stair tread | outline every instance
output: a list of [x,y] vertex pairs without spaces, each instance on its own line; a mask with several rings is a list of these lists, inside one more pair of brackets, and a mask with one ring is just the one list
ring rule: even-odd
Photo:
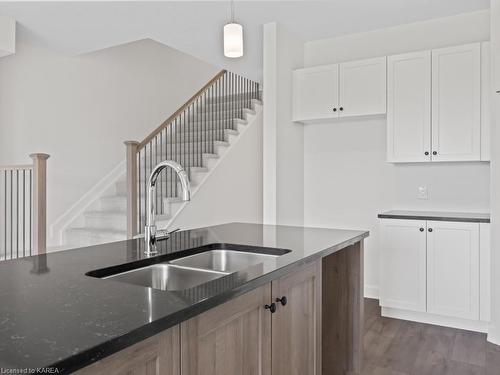
[[96,210],[93,210],[84,212],[85,217],[86,216],[92,216],[97,217],[101,216],[106,217],[114,216],[118,216],[122,217],[127,215],[127,211],[120,211],[116,210],[116,211],[109,210],[103,211]]
[[103,228],[83,227],[74,227],[70,228],[67,228],[66,231],[85,232],[104,233],[108,233],[118,235],[122,235],[126,236],[127,232],[124,230],[120,230],[109,228]]

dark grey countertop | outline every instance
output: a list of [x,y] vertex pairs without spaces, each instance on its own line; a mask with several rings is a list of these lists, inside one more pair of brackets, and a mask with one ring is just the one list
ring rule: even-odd
[[[137,239],[0,262],[0,368],[30,369],[44,367],[54,367],[61,373],[70,373],[203,312],[292,271],[297,267],[338,251],[369,236],[367,231],[361,231],[234,223],[174,233],[170,239],[158,241],[159,255],[153,258],[144,257],[144,240]],[[170,292],[87,276],[87,272],[112,267],[117,271],[132,264],[143,266],[160,261],[165,261],[202,251],[214,243],[285,249],[291,251],[275,259],[184,291]]]
[[490,213],[474,213],[452,212],[416,211],[393,210],[382,213],[378,215],[379,218],[394,219],[419,220],[444,221],[469,222],[490,223]]

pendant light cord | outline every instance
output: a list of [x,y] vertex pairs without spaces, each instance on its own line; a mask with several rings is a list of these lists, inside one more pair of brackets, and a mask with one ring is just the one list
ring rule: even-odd
[[231,23],[232,23],[236,22],[234,20],[234,0],[231,0]]

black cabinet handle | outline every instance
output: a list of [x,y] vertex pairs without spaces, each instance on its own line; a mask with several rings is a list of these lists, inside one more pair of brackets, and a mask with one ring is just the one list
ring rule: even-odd
[[343,111],[343,107],[340,107],[339,110],[342,111]]
[[433,155],[437,155],[437,151],[433,151],[432,153]]
[[282,306],[285,306],[287,303],[287,297],[285,296],[280,297],[282,298],[276,298],[276,302],[280,302]]
[[270,310],[271,313],[275,313],[276,311],[276,305],[274,302],[269,305],[267,304],[263,307],[266,309]]
[[337,110],[337,108],[333,108],[333,112],[336,112]]
[[423,153],[427,156],[430,154],[428,153],[430,152],[426,151]]
[[421,233],[422,232],[424,231],[424,228],[421,228],[419,229]]
[[429,232],[433,232],[433,229],[431,228],[428,229]]

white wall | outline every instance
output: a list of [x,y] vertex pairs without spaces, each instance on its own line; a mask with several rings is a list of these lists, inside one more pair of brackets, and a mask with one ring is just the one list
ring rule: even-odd
[[14,19],[0,15],[0,57],[2,57],[15,53],[16,41],[16,23]]
[[[405,164],[394,165],[386,162],[386,118],[364,120],[348,120],[305,126],[304,139],[305,200],[304,221],[306,226],[339,227],[371,230],[371,235],[366,241],[365,264],[365,281],[367,295],[376,296],[378,292],[379,236],[377,214],[387,209],[418,209],[464,211],[489,211],[489,163]],[[469,14],[445,18],[327,40],[305,43],[305,66],[310,66],[406,52],[484,40],[489,40],[489,12],[478,12]],[[416,200],[418,186],[428,186],[429,200]]]
[[488,340],[500,345],[500,255],[498,251],[500,248],[500,196],[499,194],[500,188],[500,93],[495,93],[495,91],[500,89],[500,0],[491,0],[491,7],[492,16],[491,31],[494,63],[492,65],[496,83],[493,92],[492,108],[494,124],[492,128],[492,140],[491,147],[492,151],[491,174],[491,205],[492,221],[491,225],[492,249],[492,257],[491,255],[492,267],[491,271],[492,279],[492,320],[488,335]]
[[244,222],[261,223],[263,215],[262,197],[263,193],[262,157],[262,133],[263,123],[262,112],[261,112],[249,126],[212,172],[206,182],[171,224],[169,229],[181,228],[183,229],[201,227],[232,222]]
[[305,67],[366,58],[442,47],[457,44],[462,44],[480,41],[489,39],[490,31],[490,15],[489,10],[485,10],[421,22],[407,24],[363,33],[351,34],[341,37],[313,41],[305,43]]
[[265,100],[264,113],[264,219],[265,223],[272,223],[294,225],[302,225],[304,214],[304,174],[303,141],[304,133],[303,126],[292,122],[292,71],[303,65],[303,42],[297,38],[279,23],[264,24],[264,59],[263,63],[264,89],[263,95]]
[[65,57],[26,40],[18,40],[17,54],[0,59],[0,164],[27,164],[30,160],[27,155],[34,152],[45,152],[51,155],[48,161],[48,226],[125,158],[124,140],[141,140],[177,109],[218,71],[215,67],[151,40],[144,40],[76,57]]

